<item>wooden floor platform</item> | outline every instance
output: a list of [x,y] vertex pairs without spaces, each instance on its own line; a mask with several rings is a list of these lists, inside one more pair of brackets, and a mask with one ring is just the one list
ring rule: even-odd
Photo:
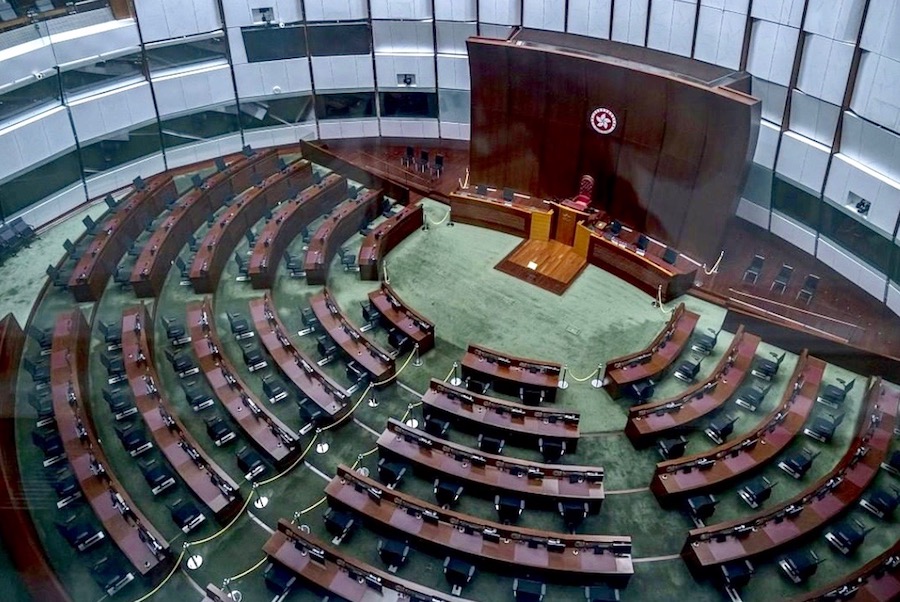
[[525,240],[495,266],[495,269],[535,285],[561,296],[587,265],[586,260],[574,252],[571,247],[555,241]]

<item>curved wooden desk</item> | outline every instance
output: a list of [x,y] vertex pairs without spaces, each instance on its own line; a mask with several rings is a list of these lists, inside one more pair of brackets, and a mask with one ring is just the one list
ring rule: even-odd
[[313,296],[310,300],[310,306],[314,312],[322,328],[326,333],[342,349],[348,360],[357,362],[369,373],[376,384],[383,384],[395,374],[396,367],[394,358],[372,341],[353,324],[343,313],[337,303],[330,294],[327,288],[321,293]]
[[377,600],[412,600],[434,602],[471,602],[465,599],[431,589],[413,582],[402,579],[391,573],[380,570],[347,554],[338,548],[333,548],[311,535],[302,531],[282,518],[278,523],[277,529],[263,547],[270,560],[276,561],[293,572],[315,591],[321,590],[339,599],[354,602],[373,602]]
[[538,463],[499,455],[486,454],[478,450],[433,437],[423,431],[409,427],[393,418],[388,420],[387,429],[378,437],[377,445],[382,456],[411,463],[416,471],[429,476],[447,477],[464,482],[477,492],[492,497],[497,493],[505,493],[525,499],[527,505],[555,510],[559,501],[587,502],[593,514],[599,512],[605,493],[603,484],[604,472],[601,467]]
[[404,207],[400,212],[384,221],[372,230],[364,239],[358,257],[358,262],[361,280],[381,280],[382,266],[384,258],[388,253],[408,236],[422,226],[424,222],[424,213],[422,205],[418,202]]
[[490,380],[493,390],[518,397],[522,388],[544,391],[546,401],[554,402],[562,366],[558,363],[512,356],[478,345],[470,344],[461,363],[463,377],[471,376],[481,380]]
[[900,598],[900,540],[893,546],[858,570],[835,581],[817,590],[792,598],[792,602],[833,602],[839,600],[853,600],[853,602],[889,602]]
[[324,285],[327,280],[328,267],[339,248],[349,237],[377,215],[383,194],[381,190],[369,190],[341,204],[319,227],[311,239],[304,263],[307,281],[311,285]]
[[722,407],[725,403],[736,391],[750,371],[760,337],[745,332],[742,325],[719,363],[707,379],[691,387],[676,397],[631,407],[624,432],[635,447],[640,448],[650,444],[655,438],[679,432],[698,419]]
[[737,520],[691,530],[682,549],[681,556],[696,575],[707,574],[720,564],[736,560],[752,559],[762,554],[771,555],[784,546],[813,534],[841,514],[853,507],[874,479],[890,448],[900,400],[900,390],[891,390],[884,386],[879,379],[874,379],[868,391],[866,403],[861,404],[857,420],[860,428],[848,450],[832,471],[810,487],[777,507]]
[[405,304],[388,284],[382,283],[379,289],[368,294],[369,300],[381,316],[386,325],[397,329],[412,339],[413,342],[419,345],[419,353],[423,354],[433,348],[435,343],[435,335],[434,324],[429,320]]
[[154,325],[144,305],[130,307],[123,312],[122,325],[122,351],[128,380],[138,409],[158,448],[195,496],[200,499],[220,522],[227,522],[240,511],[242,500],[238,485],[205,452],[181,422],[169,403],[162,388],[162,383],[154,367],[153,348],[148,336]]
[[631,354],[610,360],[607,364],[606,381],[605,388],[614,399],[619,398],[625,385],[655,376],[668,368],[684,350],[699,319],[699,314],[686,310],[683,302],[677,306],[665,327],[645,349]]
[[487,228],[525,238],[532,238],[538,240],[549,240],[553,212],[546,208],[542,199],[516,193],[511,202],[504,201],[501,190],[488,188],[485,195],[478,194],[476,186],[454,192],[450,196],[451,217],[453,221]]
[[801,430],[815,403],[825,367],[825,362],[809,356],[804,349],[789,381],[781,402],[759,425],[755,430],[702,453],[658,463],[649,487],[661,504],[667,505],[676,498],[724,488],[736,479],[749,474],[765,465],[786,448]]
[[159,176],[149,180],[142,191],[134,191],[113,210],[107,212],[106,216],[98,226],[91,242],[76,265],[69,282],[69,288],[78,302],[96,301],[100,299],[112,274],[116,271],[116,267],[123,256],[142,231],[165,207],[168,202],[179,197],[172,176]]
[[293,240],[318,216],[333,209],[347,195],[347,182],[343,176],[333,173],[324,177],[321,182],[305,189],[297,196],[279,206],[258,236],[248,263],[248,273],[253,289],[271,288],[274,284],[279,262]]
[[167,542],[140,511],[116,477],[95,432],[88,399],[88,390],[90,329],[81,311],[76,309],[60,313],[55,325],[50,359],[52,398],[56,421],[68,462],[85,498],[90,505],[108,535],[128,559],[139,574],[163,574],[174,561]]
[[204,238],[191,266],[190,279],[196,293],[214,293],[224,268],[242,237],[270,210],[282,201],[286,200],[311,183],[312,179],[311,163],[302,159],[295,162],[284,171],[272,174],[260,184],[242,193],[210,229]]
[[350,395],[344,388],[321,370],[315,361],[308,357],[304,352],[293,345],[287,335],[288,331],[280,321],[268,293],[263,298],[250,301],[250,313],[257,332],[264,346],[281,371],[304,395],[315,403],[332,421],[342,416],[345,412]]
[[200,370],[205,376],[215,396],[245,433],[268,460],[280,470],[289,466],[300,453],[296,434],[276,417],[270,413],[241,379],[231,364],[220,352],[221,345],[213,323],[215,315],[207,298],[200,302],[191,302],[187,308],[187,322],[192,339],[192,345]]
[[278,168],[278,156],[274,150],[267,150],[248,156],[238,155],[239,159],[229,164],[225,170],[217,172],[204,181],[201,188],[195,188],[179,200],[142,249],[131,274],[131,283],[137,297],[153,297],[159,294],[175,258],[194,232],[211,215],[228,199],[252,186],[253,182],[275,172]]
[[433,378],[422,399],[424,413],[432,412],[453,422],[455,426],[470,432],[492,434],[503,437],[509,443],[532,447],[537,446],[540,438],[549,438],[565,441],[568,452],[575,452],[580,435],[579,427],[580,413],[533,407],[470,392],[461,387],[456,387]]
[[624,587],[634,572],[631,553],[631,538],[626,536],[582,535],[514,527],[443,509],[404,493],[388,489],[378,482],[360,475],[348,467],[341,464],[336,475],[324,489],[330,505],[348,509],[362,516],[367,525],[374,530],[408,539],[441,555],[463,556],[493,570],[519,576],[525,570],[559,582],[576,583],[591,583],[605,579]]

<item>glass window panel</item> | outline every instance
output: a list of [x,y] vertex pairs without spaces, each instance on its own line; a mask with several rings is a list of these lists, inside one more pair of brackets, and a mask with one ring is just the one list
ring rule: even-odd
[[432,92],[380,92],[381,117],[431,118],[438,118],[438,105],[437,94]]
[[146,50],[147,59],[151,73],[155,74],[170,69],[174,69],[216,61],[221,61],[227,59],[227,42],[224,35],[220,36],[185,42],[177,44],[153,47]]
[[891,241],[863,223],[855,219],[829,203],[825,202],[822,206],[822,216],[821,235],[833,241],[881,273],[887,273],[890,266],[890,258],[893,245]]
[[752,163],[748,175],[747,181],[743,195],[747,200],[766,208],[771,207],[773,183],[773,171],[756,163]]
[[73,150],[30,171],[20,175],[0,185],[0,210],[4,219],[42,200],[80,180],[81,176],[81,168],[77,151]]
[[143,76],[142,56],[140,51],[116,57],[102,59],[61,72],[63,90],[67,98],[92,90],[106,88],[118,83]]
[[312,121],[315,117],[312,97],[308,95],[289,97],[290,98],[277,97],[249,100],[242,100],[240,104],[240,119],[242,127],[246,129],[291,125]]
[[471,123],[471,94],[469,90],[439,89],[439,104],[440,120],[455,123]]
[[317,95],[315,99],[315,112],[320,120],[375,117],[375,92],[359,92],[357,93],[344,93],[321,95]]
[[208,108],[186,115],[165,120],[160,123],[161,127],[164,148],[170,148],[215,138],[231,133],[238,132],[240,128],[236,104]]
[[900,245],[895,244],[892,249],[893,253],[892,264],[890,275],[890,279],[895,283],[900,284]]
[[310,56],[333,56],[367,54],[371,53],[371,33],[368,23],[356,23],[354,24],[322,24],[310,25],[307,29]]
[[81,151],[84,173],[86,177],[130,162],[143,157],[159,152],[161,147],[158,123],[154,122],[147,125],[117,134],[109,136],[82,147]]
[[307,50],[305,28],[301,25],[288,25],[283,27],[272,25],[241,29],[247,56],[249,63],[297,58],[307,56]]
[[60,98],[59,81],[56,75],[52,75],[25,85],[0,94],[0,123],[20,116],[55,106],[60,105]]
[[772,208],[816,231],[819,227],[819,208],[823,203],[818,197],[776,176],[774,180],[772,192]]

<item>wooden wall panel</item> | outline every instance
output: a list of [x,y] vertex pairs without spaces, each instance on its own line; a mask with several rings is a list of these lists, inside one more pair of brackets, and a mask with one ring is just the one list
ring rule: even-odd
[[[560,43],[549,46],[473,38],[468,41],[472,89],[471,181],[548,197],[565,198],[575,194],[582,173],[595,177],[594,203],[624,222],[646,232],[698,260],[710,263],[718,256],[725,223],[734,213],[756,144],[760,107],[759,101],[737,91],[691,81],[656,66],[581,52],[567,52]],[[618,125],[610,135],[599,134],[590,127],[591,111],[604,106],[616,113]],[[555,40],[569,40],[568,34],[555,34]]]

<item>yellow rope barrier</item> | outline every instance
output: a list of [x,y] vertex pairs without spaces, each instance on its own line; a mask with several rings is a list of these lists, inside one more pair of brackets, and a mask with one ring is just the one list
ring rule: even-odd
[[433,222],[432,220],[428,219],[428,223],[434,226],[438,226],[445,222],[450,215],[451,214],[450,210],[448,210],[443,218],[437,222]]
[[286,469],[282,472],[268,479],[258,482],[259,486],[267,485],[281,478],[293,470],[305,458],[309,451],[315,443],[319,434],[317,431],[310,442],[297,459]]
[[598,367],[591,372],[587,377],[583,378],[577,378],[570,370],[568,376],[573,380],[577,382],[585,382],[591,379],[598,374],[600,369]]
[[724,256],[724,249],[720,254],[718,258],[711,269],[709,270],[706,269],[706,263],[702,267],[706,275],[711,275],[717,272],[721,262]]
[[203,539],[184,543],[186,547],[205,544],[217,538],[233,526],[245,511],[256,493],[255,486],[250,492],[241,509],[229,523],[219,531],[211,536]]
[[456,366],[452,367],[451,368],[447,375],[443,380],[445,382],[447,382],[454,373]]
[[266,561],[268,557],[264,556],[261,560],[254,565],[248,569],[237,575],[229,578],[226,578],[225,583],[227,584],[239,580],[253,572],[263,565]]
[[182,549],[180,554],[174,566],[165,578],[152,590],[148,593],[133,602],[143,602],[149,599],[157,593],[174,575],[179,569],[187,548],[187,544],[185,544]]

